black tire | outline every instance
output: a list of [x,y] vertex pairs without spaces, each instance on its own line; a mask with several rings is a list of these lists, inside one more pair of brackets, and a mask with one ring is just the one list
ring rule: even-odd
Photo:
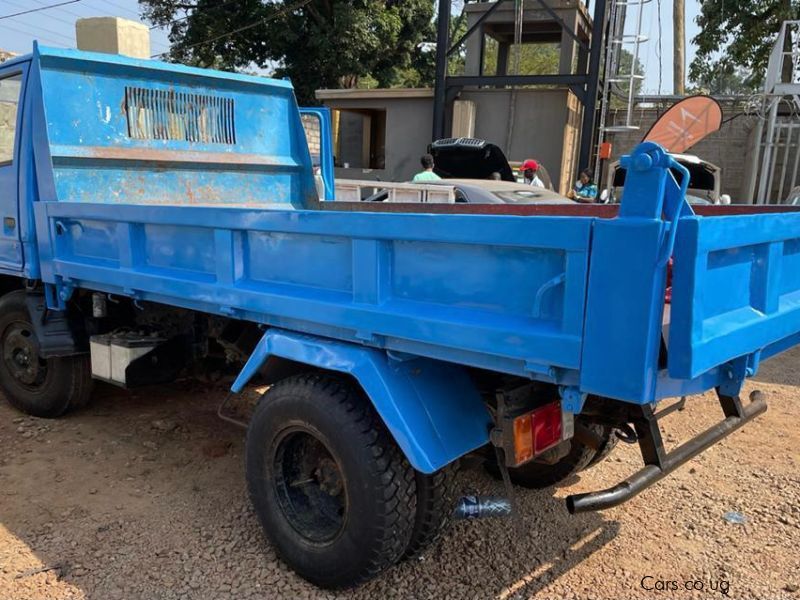
[[402,559],[412,559],[421,555],[427,548],[438,540],[449,524],[455,507],[455,480],[458,467],[458,463],[453,463],[430,475],[416,472],[417,506],[414,528],[409,544]]
[[70,409],[84,406],[91,399],[92,381],[88,354],[74,356],[43,359],[38,355],[38,341],[35,336],[26,302],[26,291],[17,290],[3,296],[0,300],[0,389],[13,407],[23,412],[37,417],[52,418],[60,416]]
[[328,374],[309,374],[290,377],[276,384],[264,394],[249,424],[246,446],[246,475],[251,499],[266,535],[282,559],[301,576],[317,586],[328,588],[346,588],[364,582],[399,560],[408,546],[414,529],[416,509],[415,473],[362,392],[348,379]]
[[596,426],[593,430],[603,437],[604,442],[602,446],[599,450],[595,451],[593,456],[587,465],[581,470],[585,470],[594,466],[605,459],[616,446],[619,440],[612,427]]
[[[540,489],[552,486],[595,464],[607,456],[616,444],[616,438],[612,428],[607,426],[593,423],[584,423],[585,427],[604,439],[604,445],[598,451],[590,448],[574,438],[571,439],[569,453],[554,464],[548,464],[531,462],[515,468],[509,468],[509,473],[512,483],[521,487],[529,489]],[[495,465],[491,465],[488,470],[492,472],[497,470]]]

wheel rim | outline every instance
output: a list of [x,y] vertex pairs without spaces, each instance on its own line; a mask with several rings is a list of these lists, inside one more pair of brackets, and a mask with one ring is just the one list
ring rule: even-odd
[[15,321],[6,328],[3,338],[3,362],[8,372],[19,385],[31,390],[36,390],[45,382],[47,375],[47,362],[39,356],[37,340],[29,324],[19,321]]
[[301,536],[314,543],[329,543],[338,537],[344,526],[348,504],[343,473],[338,463],[326,445],[313,433],[306,430],[293,429],[284,433],[278,442],[274,456],[275,489],[279,505],[286,520]]

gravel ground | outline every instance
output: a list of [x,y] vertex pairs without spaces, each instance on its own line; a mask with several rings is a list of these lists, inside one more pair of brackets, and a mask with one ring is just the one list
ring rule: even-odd
[[[552,490],[518,492],[523,519],[458,524],[420,560],[403,563],[358,590],[337,595],[313,589],[284,566],[264,539],[247,500],[243,474],[243,433],[214,415],[223,390],[184,384],[134,394],[102,386],[91,407],[61,420],[49,421],[20,416],[4,403],[0,407],[0,599],[123,599],[370,598],[648,598],[675,599],[726,596],[731,598],[800,599],[800,451],[800,369],[800,350],[765,363],[758,381],[750,386],[767,392],[771,409],[762,417],[626,505],[598,514],[569,516],[562,503],[566,494],[608,486],[640,466],[636,447],[620,445],[609,460]],[[692,398],[688,408],[665,421],[665,439],[671,446],[708,426],[720,413],[711,394]],[[464,469],[458,482],[464,491],[501,494],[503,489],[479,469]],[[728,523],[723,516],[731,510],[744,514],[744,524]],[[685,589],[687,581],[692,583],[703,591]]]

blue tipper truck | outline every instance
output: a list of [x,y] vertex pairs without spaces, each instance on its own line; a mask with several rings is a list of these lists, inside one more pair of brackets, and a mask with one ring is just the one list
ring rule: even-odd
[[[742,385],[763,360],[800,342],[800,213],[760,207],[690,207],[685,201],[686,172],[655,144],[642,144],[624,161],[629,174],[622,206],[393,205],[331,201],[332,178],[328,123],[323,112],[322,185],[318,187],[291,83],[150,61],[34,46],[33,53],[0,65],[0,288],[0,388],[13,406],[34,416],[56,417],[87,402],[94,378],[129,387],[163,382],[214,361],[234,368],[233,394],[256,381],[269,386],[248,424],[245,468],[251,499],[267,535],[285,562],[308,580],[325,587],[350,587],[421,551],[438,535],[451,514],[454,465],[467,454],[486,456],[488,466],[512,485],[543,488],[602,460],[619,437],[640,444],[643,468],[609,489],[568,497],[570,512],[597,510],[623,503],[767,408],[760,393],[741,399]],[[658,420],[683,403],[656,404],[714,389],[721,407],[719,424],[668,453],[663,446]],[[672,272],[671,304],[664,303],[668,269]]]

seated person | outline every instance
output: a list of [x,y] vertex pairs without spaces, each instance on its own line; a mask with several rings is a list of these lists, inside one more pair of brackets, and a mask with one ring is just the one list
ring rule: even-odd
[[574,187],[567,195],[568,198],[584,203],[592,203],[596,202],[598,191],[597,185],[593,181],[591,172],[587,169],[581,171],[579,178]]

